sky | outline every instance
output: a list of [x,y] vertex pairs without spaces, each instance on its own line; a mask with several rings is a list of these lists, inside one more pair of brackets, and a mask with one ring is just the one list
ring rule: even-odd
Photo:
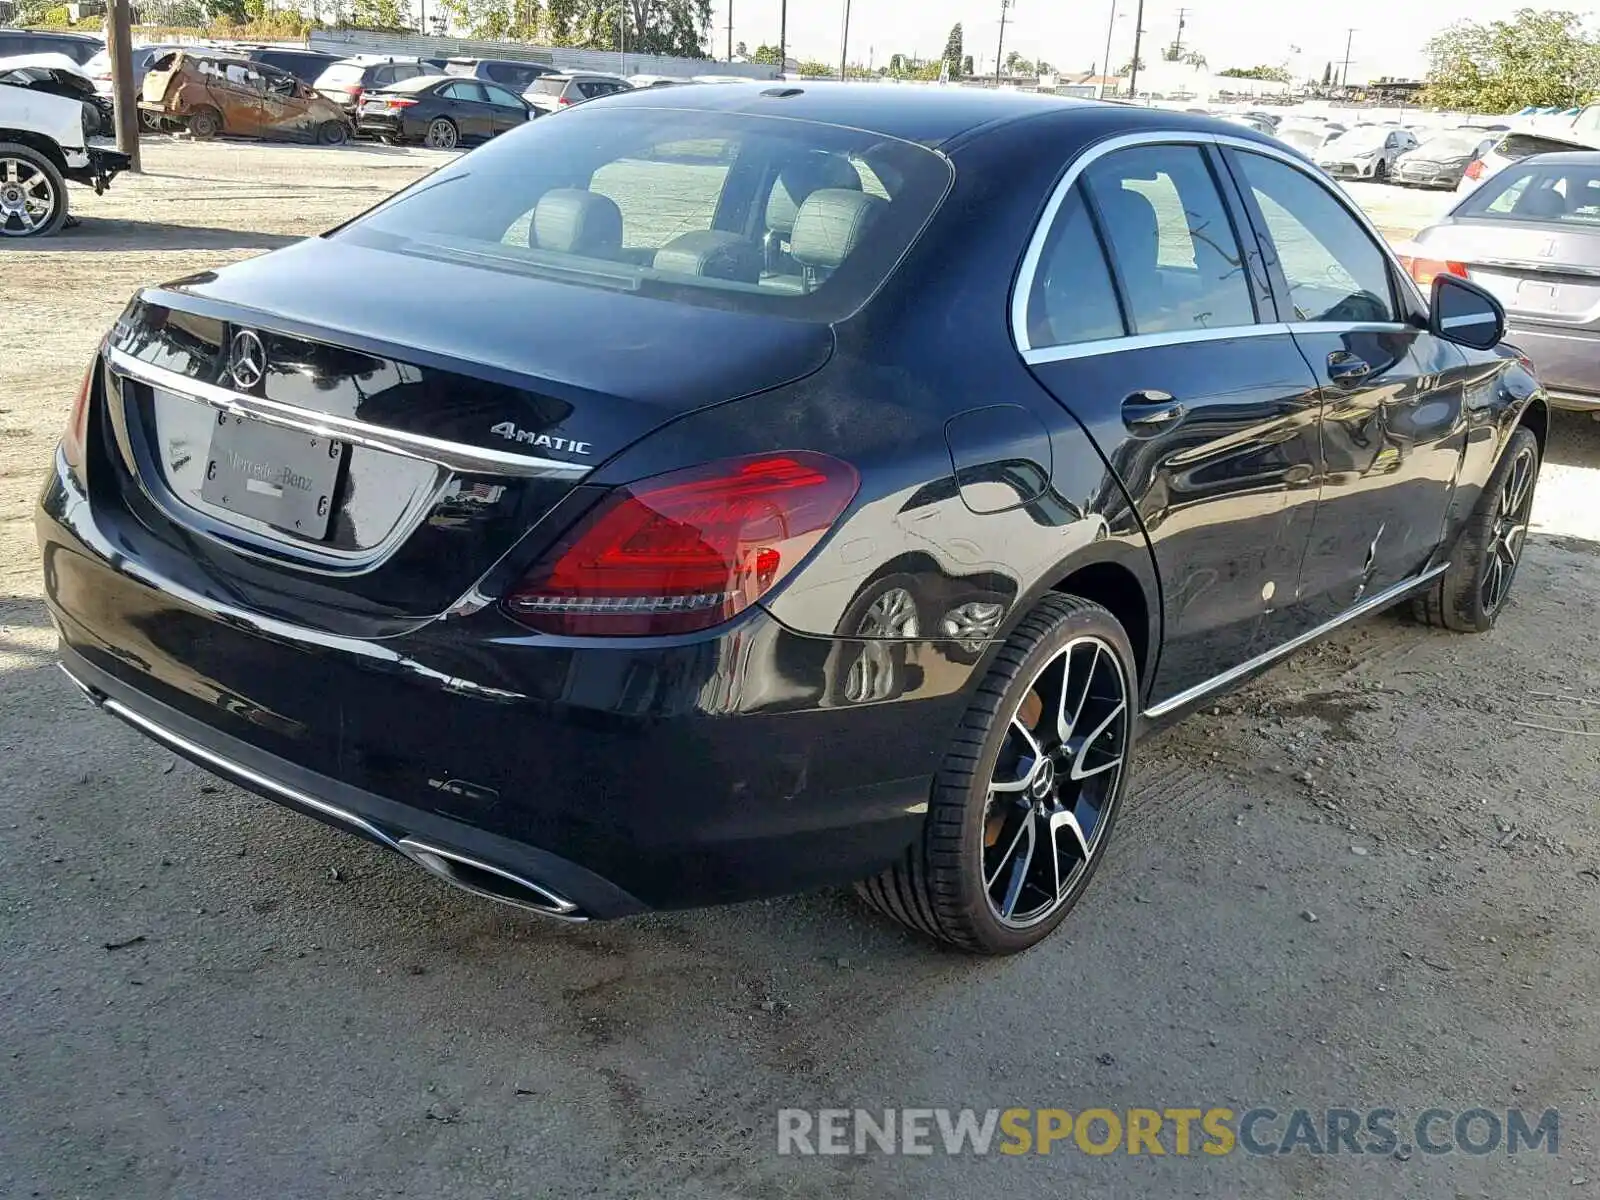
[[[1344,59],[1347,29],[1354,26],[1349,74],[1351,83],[1384,76],[1419,78],[1426,72],[1425,42],[1442,27],[1460,18],[1484,21],[1505,18],[1536,0],[1454,0],[1449,6],[1390,0],[1188,0],[1184,43],[1203,52],[1212,71],[1232,66],[1288,65],[1297,77],[1321,76],[1325,62]],[[999,32],[1000,0],[851,0],[850,59],[882,66],[894,52],[934,59],[941,54],[951,25],[962,22],[966,52],[993,69]],[[1032,59],[1044,58],[1062,70],[1083,71],[1100,66],[1113,0],[1016,0],[1006,17],[1005,47]],[[844,0],[789,0],[787,34],[791,57],[839,61]],[[728,13],[732,6],[734,42],[745,41],[749,48],[778,41],[780,0],[713,0],[713,54],[726,56]],[[1175,35],[1179,3],[1145,0],[1145,61],[1153,61]],[[1110,56],[1113,68],[1131,59],[1136,0],[1115,0],[1118,13]],[[1574,9],[1595,18],[1597,12],[1579,0],[1550,1],[1550,7]]]

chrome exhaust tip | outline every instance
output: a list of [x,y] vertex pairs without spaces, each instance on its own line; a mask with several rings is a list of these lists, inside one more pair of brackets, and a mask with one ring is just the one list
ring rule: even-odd
[[588,919],[572,901],[547,887],[524,878],[514,873],[453,850],[440,847],[406,835],[395,844],[398,850],[424,870],[452,886],[478,896],[543,916],[574,923],[584,922]]

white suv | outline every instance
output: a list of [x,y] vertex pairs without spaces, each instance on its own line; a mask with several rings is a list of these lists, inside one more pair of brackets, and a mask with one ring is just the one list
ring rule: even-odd
[[89,145],[84,133],[83,105],[77,100],[0,82],[0,238],[42,236],[57,232],[68,220],[67,180],[93,187],[99,194],[114,176],[129,166],[129,157],[117,151]]

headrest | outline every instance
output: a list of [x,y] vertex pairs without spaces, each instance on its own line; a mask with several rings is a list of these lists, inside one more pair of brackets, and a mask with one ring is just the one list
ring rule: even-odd
[[607,196],[580,189],[553,189],[545,194],[536,206],[531,228],[530,245],[535,248],[594,257],[615,257],[621,248],[623,232],[622,214],[616,203]]
[[1520,215],[1543,217],[1564,215],[1567,211],[1567,201],[1552,188],[1546,188],[1524,195],[1515,206],[1515,211]]
[[1117,253],[1130,256],[1137,255],[1130,264],[1145,269],[1153,269],[1158,261],[1160,237],[1160,222],[1154,204],[1141,192],[1123,185],[1097,191],[1101,214],[1107,226],[1107,234]]
[[792,231],[790,252],[795,261],[803,266],[831,270],[837,268],[866,237],[887,206],[887,201],[871,194],[843,189],[822,189],[812,193],[800,207]]
[[848,159],[836,154],[820,151],[812,151],[787,163],[782,169],[769,197],[765,215],[768,228],[785,238],[791,236],[800,206],[817,190],[827,188],[861,191],[860,177]]
[[702,276],[752,284],[759,283],[764,261],[760,248],[754,243],[733,233],[719,230],[708,230],[686,233],[674,238],[659,249],[653,258],[653,267],[657,270]]

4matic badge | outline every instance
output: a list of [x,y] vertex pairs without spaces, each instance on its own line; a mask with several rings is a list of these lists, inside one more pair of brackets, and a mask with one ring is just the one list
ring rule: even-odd
[[592,452],[590,443],[518,429],[513,422],[506,421],[491,426],[490,432],[511,441],[529,445],[535,447],[586,455]]

